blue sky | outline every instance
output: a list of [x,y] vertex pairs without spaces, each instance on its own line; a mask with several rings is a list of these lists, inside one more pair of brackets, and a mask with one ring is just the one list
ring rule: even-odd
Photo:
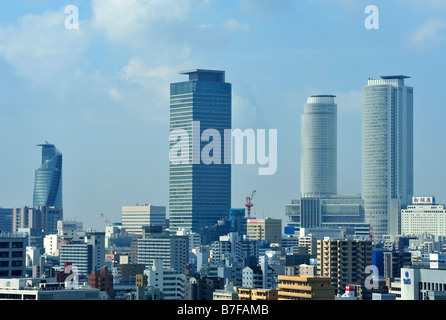
[[[233,170],[233,207],[243,207],[245,199],[255,188],[254,210],[257,216],[284,218],[284,206],[300,194],[299,154],[300,142],[300,117],[307,97],[314,94],[335,94],[338,105],[338,193],[343,194],[361,193],[361,90],[369,77],[399,74],[411,76],[406,83],[414,87],[415,129],[415,194],[436,196],[438,202],[446,203],[444,159],[446,155],[444,147],[446,108],[443,97],[446,66],[446,2],[441,0],[278,0],[81,0],[68,2],[47,0],[1,0],[0,9],[0,207],[16,207],[32,204],[34,170],[40,165],[40,150],[36,145],[46,140],[56,145],[64,154],[64,217],[83,221],[85,228],[103,229],[105,225],[99,214],[103,212],[110,220],[120,221],[121,206],[143,203],[168,206],[168,189],[169,83],[186,80],[178,71],[199,68],[226,70],[226,80],[233,85],[233,128],[278,129],[278,168],[274,176],[258,176],[256,166],[236,165]],[[369,30],[364,27],[365,7],[371,4],[379,8],[379,30]],[[79,7],[80,26],[79,30],[67,30],[64,24],[67,4]]]

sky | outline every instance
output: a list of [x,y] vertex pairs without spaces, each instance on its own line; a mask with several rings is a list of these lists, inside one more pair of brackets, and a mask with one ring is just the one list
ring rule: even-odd
[[[361,91],[369,77],[378,78],[383,75],[407,75],[406,85],[414,87],[414,189],[416,195],[434,195],[438,203],[446,203],[444,160],[446,156],[444,144],[446,111],[444,78],[446,67],[446,0],[121,0],[1,0],[0,6],[0,206],[8,208],[32,205],[34,172],[41,162],[41,149],[36,145],[48,141],[63,153],[63,185],[64,219],[83,221],[85,229],[103,230],[106,225],[100,214],[115,222],[120,222],[122,206],[148,203],[168,207],[169,153],[169,83],[188,80],[180,71],[198,68],[224,70],[233,90],[233,128],[276,129],[278,137],[277,170],[274,175],[260,176],[255,165],[234,165],[232,179],[232,208],[243,208],[246,198],[256,189],[253,211],[258,218],[281,218],[286,224],[285,205],[300,197],[300,119],[307,97],[317,94],[335,95],[338,106],[338,194],[361,194]],[[369,15],[364,9],[369,5],[377,6],[379,17],[377,30],[366,28],[365,22]],[[79,10],[79,28],[68,29],[65,22],[72,12],[64,10],[71,5]]]

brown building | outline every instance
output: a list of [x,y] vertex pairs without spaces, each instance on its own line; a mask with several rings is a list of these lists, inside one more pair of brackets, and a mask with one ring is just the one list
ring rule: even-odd
[[318,240],[317,251],[317,275],[330,278],[332,286],[335,287],[337,295],[345,292],[346,285],[358,283],[364,283],[365,279],[371,273],[366,273],[366,267],[373,264],[372,247],[371,241],[367,240],[356,240],[345,239],[341,240]]
[[109,296],[111,299],[114,297],[113,284],[113,275],[108,273],[108,269],[107,267],[103,267],[101,272],[97,271],[92,271],[92,272],[88,277],[88,285],[101,291],[105,291]]
[[287,276],[279,275],[278,278],[280,282],[278,285],[278,300],[334,300],[335,292],[335,288],[330,283],[330,278],[324,277],[295,276]]

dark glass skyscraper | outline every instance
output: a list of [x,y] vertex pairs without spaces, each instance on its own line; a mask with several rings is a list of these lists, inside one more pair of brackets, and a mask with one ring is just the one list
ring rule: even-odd
[[[170,107],[170,131],[180,130],[186,133],[189,139],[188,144],[188,161],[181,163],[170,162],[169,201],[169,218],[170,230],[174,232],[182,228],[188,228],[198,232],[204,227],[216,224],[218,220],[224,217],[228,217],[231,204],[231,164],[224,161],[225,149],[231,147],[224,143],[225,130],[230,130],[232,126],[232,85],[225,82],[225,72],[221,71],[196,69],[179,73],[190,76],[188,81],[171,84]],[[201,152],[211,141],[221,146],[220,150],[214,149],[212,156],[219,160],[211,163],[203,162]],[[207,137],[202,133],[211,131],[221,137],[220,141]],[[178,141],[171,139],[170,144],[171,150]]]
[[55,146],[47,142],[37,146],[42,147],[42,163],[40,167],[35,170],[35,180],[33,200],[33,206],[34,208],[42,206],[53,207],[62,209],[62,154]]

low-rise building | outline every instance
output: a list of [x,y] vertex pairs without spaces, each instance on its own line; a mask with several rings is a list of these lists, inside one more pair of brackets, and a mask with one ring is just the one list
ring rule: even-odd
[[335,288],[331,284],[330,277],[319,277],[297,276],[287,276],[279,275],[278,278],[279,282],[278,287],[278,300],[334,300],[335,294]]
[[104,298],[100,291],[87,285],[79,285],[66,287],[65,283],[58,283],[55,279],[41,278],[12,278],[10,279],[0,279],[0,300],[100,300]]

